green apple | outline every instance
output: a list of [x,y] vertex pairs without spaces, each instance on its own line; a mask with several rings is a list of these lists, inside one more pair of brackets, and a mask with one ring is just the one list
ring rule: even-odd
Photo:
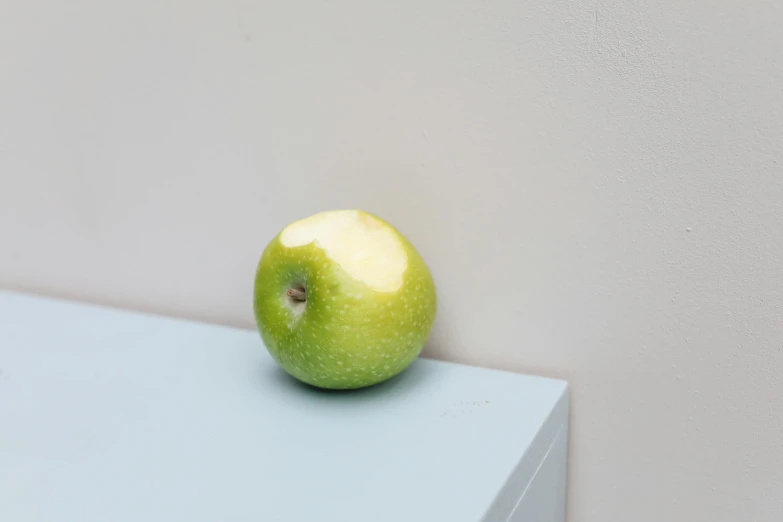
[[436,292],[429,269],[412,244],[387,222],[362,210],[334,210],[316,214],[288,225],[266,246],[257,266],[254,289],[254,314],[261,338],[275,361],[294,378],[317,387],[332,389],[355,389],[379,383],[403,371],[418,357],[431,331],[436,313]]

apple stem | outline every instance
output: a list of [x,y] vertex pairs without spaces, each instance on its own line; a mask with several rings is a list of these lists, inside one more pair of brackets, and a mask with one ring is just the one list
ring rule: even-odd
[[287,295],[292,299],[296,301],[306,301],[306,294],[304,289],[296,288],[291,288],[287,290]]

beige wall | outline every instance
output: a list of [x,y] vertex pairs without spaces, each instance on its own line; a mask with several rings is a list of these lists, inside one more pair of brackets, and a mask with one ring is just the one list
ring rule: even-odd
[[779,521],[783,510],[783,100],[783,10],[777,1],[489,2],[442,0],[387,2],[131,1],[127,2],[5,2],[0,27],[0,285],[250,327],[254,264],[270,236],[291,220],[331,207],[362,207],[392,221],[417,244],[434,272],[440,291],[440,312],[429,356],[568,378],[574,387],[570,511],[571,522]]

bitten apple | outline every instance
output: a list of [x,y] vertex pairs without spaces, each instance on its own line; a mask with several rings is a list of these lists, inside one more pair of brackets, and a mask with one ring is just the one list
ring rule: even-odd
[[265,248],[257,267],[254,289],[254,314],[262,340],[275,361],[294,378],[317,387],[333,389],[361,388],[385,381],[406,369],[419,355],[431,331],[436,314],[436,291],[429,269],[412,244],[387,222],[362,210],[335,210],[316,214],[288,225]]

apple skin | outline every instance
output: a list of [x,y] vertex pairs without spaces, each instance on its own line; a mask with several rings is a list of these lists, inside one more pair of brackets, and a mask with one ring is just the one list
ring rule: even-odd
[[[362,212],[391,229],[398,238],[407,256],[407,264],[399,290],[392,292],[375,291],[362,281],[351,277],[314,242],[293,248],[285,246],[280,239],[282,230],[266,247],[258,263],[254,287],[254,314],[261,339],[274,360],[292,377],[316,387],[330,389],[355,389],[378,384],[402,372],[419,356],[433,326],[437,307],[435,286],[427,265],[412,244],[388,223],[374,215]],[[300,309],[286,293],[290,288],[303,288],[306,293],[306,301]]]

